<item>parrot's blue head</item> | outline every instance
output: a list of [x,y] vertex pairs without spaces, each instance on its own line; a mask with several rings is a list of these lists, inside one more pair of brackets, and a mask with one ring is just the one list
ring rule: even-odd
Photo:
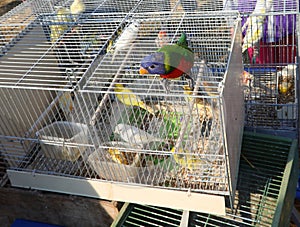
[[160,75],[165,74],[164,55],[164,53],[160,52],[156,52],[154,53],[149,55],[142,59],[140,67],[140,74],[158,74]]

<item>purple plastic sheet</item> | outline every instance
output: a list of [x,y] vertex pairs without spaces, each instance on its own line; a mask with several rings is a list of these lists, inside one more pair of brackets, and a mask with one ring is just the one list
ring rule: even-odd
[[[287,36],[287,35],[295,33],[296,25],[296,14],[289,14],[285,15],[267,16],[264,24],[264,32],[262,40],[264,42],[277,42],[281,39]],[[273,20],[272,27],[268,26],[268,21],[270,17],[274,17],[272,18]],[[243,17],[242,22],[242,26],[246,21],[247,17]],[[269,37],[271,36],[268,34],[273,34],[273,37]],[[243,35],[244,37],[246,30],[245,32],[244,30]],[[268,31],[271,30],[273,31]]]
[[[290,34],[293,34],[296,28],[296,14],[283,14],[281,15],[267,16],[264,25],[264,33],[262,41],[265,42],[276,42]],[[272,12],[297,12],[297,0],[273,0],[272,8]],[[239,0],[237,5],[231,3],[232,9],[237,10],[244,16],[242,20],[242,27],[245,22],[249,14],[251,14],[255,8],[256,4],[256,1]],[[273,21],[272,23],[268,25],[269,20]],[[228,0],[226,4],[227,4],[231,1]],[[245,32],[242,34],[245,35]],[[272,38],[271,35],[269,35],[272,34]]]

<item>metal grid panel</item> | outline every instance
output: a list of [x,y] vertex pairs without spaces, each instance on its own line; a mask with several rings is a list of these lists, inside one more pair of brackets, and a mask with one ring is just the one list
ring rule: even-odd
[[153,0],[149,1],[143,0],[145,1],[140,1],[139,5],[134,11],[135,13],[142,12],[146,12],[173,11],[194,12],[207,11],[218,11],[223,10],[223,1],[221,0],[216,1],[210,0],[205,1],[197,0]]
[[145,1],[147,0],[141,0],[143,1],[139,1],[139,2],[132,12],[136,13],[147,12],[158,12],[169,11],[173,11],[177,9],[178,5],[180,0],[151,0]]
[[[150,0],[152,1],[142,0],[129,1],[123,0],[119,1],[107,0],[99,2],[91,0],[83,0],[82,2],[84,3],[86,8],[85,13],[122,12],[150,12],[171,11],[175,10],[188,12],[195,11],[216,11],[223,10],[227,3],[221,0],[215,1],[210,0],[206,1],[194,0]],[[73,1],[74,0],[53,0],[49,1],[37,0],[30,1],[31,6],[36,14],[51,13],[55,12],[56,8],[61,7],[65,7],[69,8]]]
[[[127,13],[131,11],[139,2],[138,0],[128,1],[122,0],[118,1],[110,0],[99,1],[89,0],[82,0],[83,3],[85,7],[85,9],[83,13],[105,13],[120,12]],[[33,10],[33,11],[36,15],[47,14],[55,13],[58,8],[63,7],[70,9],[70,7],[74,1],[75,0],[50,0],[46,1],[40,0],[32,0],[27,2],[31,3],[30,4],[30,6]]]
[[[297,156],[297,150],[296,141],[275,137],[245,132],[243,139],[242,155],[241,157],[239,177],[233,211],[228,207],[226,216],[223,217],[210,214],[191,212],[189,216],[188,226],[194,227],[199,226],[272,226],[281,215],[277,210],[281,203],[278,199],[285,190],[287,185],[282,183],[285,177],[289,177],[283,173],[292,174],[286,171],[286,164],[290,156],[295,163]],[[134,204],[125,204],[120,213],[120,215],[112,225],[120,227],[131,226],[166,226],[156,216],[164,215],[163,221],[168,223],[168,227],[174,225],[179,226],[182,219],[182,211],[167,208],[163,208]],[[293,168],[297,168],[297,165],[293,164]],[[292,167],[289,171],[293,171]]]
[[122,226],[141,226],[146,225],[150,227],[159,226],[180,226],[181,217],[182,215],[182,211],[172,209],[155,207],[153,206],[146,206],[135,204],[137,205],[130,204],[127,206],[125,204],[122,210],[123,210],[125,206],[127,207],[126,212],[130,212],[130,213],[127,217],[127,218],[122,224]]
[[29,8],[30,4],[27,1],[20,4],[13,9],[7,13],[0,17],[0,51],[1,55],[4,51],[7,44],[8,45],[21,36],[23,32],[27,29],[31,22],[35,20],[36,17],[33,15],[32,8]]
[[[139,36],[135,41],[134,47],[130,47],[124,51],[119,51],[112,62],[114,53],[106,55],[94,74],[88,79],[86,84],[82,86],[84,92],[95,100],[98,93],[106,93],[97,109],[93,110],[94,103],[90,103],[90,98],[84,100],[87,109],[92,112],[83,115],[90,116],[88,122],[106,130],[99,133],[97,145],[101,147],[111,136],[117,126],[121,123],[146,130],[157,134],[159,130],[164,130],[160,136],[167,136],[164,140],[170,140],[180,150],[195,149],[200,151],[199,158],[205,160],[207,159],[219,163],[208,172],[203,175],[201,180],[201,168],[199,173],[182,172],[180,176],[159,174],[164,178],[169,180],[160,186],[170,185],[174,187],[183,187],[201,191],[203,189],[200,182],[207,182],[204,190],[215,191],[215,185],[227,194],[229,189],[226,185],[226,165],[223,143],[225,138],[221,135],[222,131],[219,82],[223,80],[227,85],[226,89],[233,89],[225,80],[225,69],[229,60],[228,51],[231,47],[231,26],[224,17],[219,20],[207,15],[187,15],[179,13],[176,14],[166,14],[163,19],[161,14],[141,15],[135,14],[133,20],[141,21]],[[192,77],[196,80],[200,90],[198,94],[199,102],[203,100],[208,110],[200,111],[200,121],[187,104],[183,88],[186,83],[181,80],[174,80],[170,87],[170,95],[166,93],[158,78],[151,76],[146,77],[138,75],[139,63],[144,56],[151,53],[157,49],[155,42],[156,35],[162,27],[170,33],[170,42],[175,42],[181,32],[186,30],[191,35],[189,41],[196,56]],[[154,117],[148,114],[136,112],[135,108],[123,106],[122,100],[115,99],[116,91],[115,84],[120,84],[130,90],[143,99],[147,100],[147,104],[158,111],[160,117]],[[160,154],[162,163],[168,158],[170,149],[173,145],[166,143],[167,147],[144,147],[146,152]],[[195,169],[210,165],[205,161],[203,166],[197,163],[195,154],[191,153],[191,161],[177,160],[177,162],[187,162],[183,165],[191,169],[194,164]],[[189,125],[185,132],[178,129],[166,128],[166,124],[170,124],[170,119],[176,125],[184,125],[184,121]],[[201,66],[199,55],[208,61],[209,66]],[[200,134],[196,132],[194,126],[202,128]],[[234,148],[238,144],[235,139],[232,143]],[[235,75],[239,74],[239,69],[234,69]],[[188,180],[184,177],[189,175],[192,181]],[[206,33],[207,28],[211,30],[211,34]],[[101,113],[97,121],[97,116],[100,111]],[[214,46],[218,41],[219,47]],[[223,35],[220,40],[220,31]],[[120,91],[125,94],[129,91]],[[240,109],[241,106],[231,109]],[[207,175],[211,176],[208,181]],[[180,177],[184,179],[181,183]],[[216,183],[210,185],[211,181]],[[238,54],[235,48],[234,53]],[[159,124],[158,127],[152,124]],[[239,100],[237,104],[243,102]],[[184,137],[184,142],[180,141]],[[207,44],[208,40],[212,42]]]
[[[114,16],[110,14],[94,14],[80,20],[73,25],[53,43],[46,38],[52,37],[47,31],[52,15],[44,15],[28,34],[28,38],[33,37],[39,40],[41,34],[46,34],[43,39],[35,44],[41,47],[40,52],[28,50],[29,56],[34,53],[33,63],[29,58],[28,69],[9,73],[9,81],[2,79],[2,91],[6,91],[18,101],[18,93],[25,92],[24,97],[33,91],[42,92],[35,97],[46,96],[54,101],[41,103],[47,107],[34,105],[30,111],[25,109],[25,114],[17,114],[14,122],[22,122],[29,117],[28,124],[20,134],[10,135],[23,137],[28,145],[19,159],[22,165],[16,162],[11,167],[20,170],[67,177],[84,177],[106,181],[111,181],[180,190],[228,195],[234,190],[240,145],[240,133],[242,129],[243,110],[242,89],[239,76],[242,72],[242,64],[239,52],[238,19],[234,24],[237,15],[230,13],[210,14],[177,12],[179,13],[165,13],[133,14],[129,17]],[[161,29],[166,30],[170,38],[168,42],[174,44],[182,32],[186,33],[195,61],[190,73],[191,78],[195,81],[195,90],[190,89],[188,81],[182,78],[167,81],[165,88],[157,75],[139,75],[138,70],[142,58],[158,49],[157,35]],[[67,64],[56,59],[54,52],[58,45],[62,45],[74,39],[82,41],[87,37],[92,50],[99,51],[84,63],[79,64],[80,68],[91,66],[82,70],[80,75],[75,65],[67,59]],[[134,21],[139,23],[139,30],[133,46],[118,50],[118,41]],[[127,103],[122,99],[132,92],[144,102],[149,108]],[[143,140],[128,138],[128,130],[136,132],[141,135],[146,134]],[[13,48],[20,50],[22,41],[11,48],[2,59],[8,56],[14,57],[17,51],[12,52]],[[232,132],[234,139],[224,135],[228,126],[237,126]],[[228,98],[237,100],[234,106],[226,107]],[[75,71],[73,76],[66,74],[66,64]],[[116,91],[116,84],[132,91]],[[7,67],[8,63],[13,64],[8,60],[0,67]],[[76,52],[73,56],[80,57],[81,52]],[[105,44],[97,43],[102,37]],[[18,81],[14,80],[15,74],[20,77]],[[43,69],[48,69],[51,74],[46,73]],[[76,39],[78,33],[84,35]],[[10,107],[6,112],[14,112]],[[49,76],[55,80],[44,79]],[[70,56],[59,53],[58,56]],[[40,112],[34,111],[35,106]],[[45,65],[48,60],[53,60]]]
[[[245,71],[244,75],[249,84],[245,88],[246,114],[246,126],[250,128],[255,128],[261,130],[273,130],[287,132],[289,136],[295,136],[298,126],[297,122],[298,104],[296,82],[298,77],[297,70],[298,66],[297,51],[298,40],[297,31],[297,14],[266,14],[259,16],[266,19],[270,23],[261,21],[261,19],[254,17],[244,17],[243,21],[244,25],[249,22],[248,27],[244,26],[244,35],[243,56]],[[258,31],[259,36],[253,39],[253,34]]]
[[245,15],[251,14],[254,10],[256,14],[273,13],[277,13],[281,14],[295,12],[293,13],[297,13],[299,9],[299,2],[295,0],[248,0],[250,1],[242,0],[228,0],[224,1],[224,9],[237,10],[242,14],[247,14]]
[[[176,9],[176,10],[181,11],[187,12],[196,11],[200,12],[201,11],[219,11],[224,9],[224,7],[225,1],[219,0],[214,1],[212,0],[200,1],[202,0],[180,0],[177,2]],[[172,3],[174,1],[170,1],[172,5]]]
[[[103,1],[83,1],[86,9],[79,15],[73,15],[72,13],[71,6],[74,1],[68,0],[49,0],[45,1],[41,0],[28,0],[20,4],[12,10],[1,17],[0,18],[0,40],[1,54],[5,53],[8,48],[13,45],[27,33],[31,28],[31,23],[39,17],[45,19],[45,17],[51,18],[53,23],[52,27],[58,30],[57,32],[61,33],[70,21],[70,19],[74,20],[77,17],[84,17],[88,14],[96,13],[113,13],[111,12],[127,13],[133,10],[140,5],[138,1],[113,1],[109,0]],[[159,11],[160,8],[154,7],[154,11]],[[57,14],[63,15],[58,17],[60,18],[55,18]],[[36,27],[36,24],[32,25]]]
[[76,83],[87,70],[98,55],[103,55],[106,51],[108,44],[108,39],[116,33],[125,15],[121,14],[111,15],[109,25],[107,22],[107,15],[100,14],[88,16],[75,22],[70,19],[69,15],[60,14],[58,15],[44,15],[30,25],[30,29],[11,45],[6,47],[5,54],[1,56],[0,61],[1,73],[0,86],[5,87],[20,87],[38,89],[58,89],[62,88],[71,89],[65,86],[69,83]]

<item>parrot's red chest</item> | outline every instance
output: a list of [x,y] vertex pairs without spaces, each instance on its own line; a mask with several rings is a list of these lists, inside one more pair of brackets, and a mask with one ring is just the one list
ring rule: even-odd
[[193,62],[186,61],[186,59],[182,58],[177,67],[173,70],[167,74],[163,74],[159,76],[162,78],[171,79],[177,78],[183,75],[184,73],[189,74],[191,67],[192,69],[193,63]]

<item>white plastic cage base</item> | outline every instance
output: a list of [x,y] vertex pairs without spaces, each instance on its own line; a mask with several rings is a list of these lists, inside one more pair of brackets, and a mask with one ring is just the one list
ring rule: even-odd
[[225,197],[221,196],[206,194],[196,193],[188,191],[162,190],[159,188],[145,187],[134,185],[128,185],[109,182],[104,182],[87,179],[79,179],[50,175],[26,172],[22,171],[8,170],[8,175],[12,186],[19,187],[57,192],[103,199],[137,203],[164,207],[166,204],[175,209],[179,209],[200,212],[206,212],[218,215],[225,215]]

